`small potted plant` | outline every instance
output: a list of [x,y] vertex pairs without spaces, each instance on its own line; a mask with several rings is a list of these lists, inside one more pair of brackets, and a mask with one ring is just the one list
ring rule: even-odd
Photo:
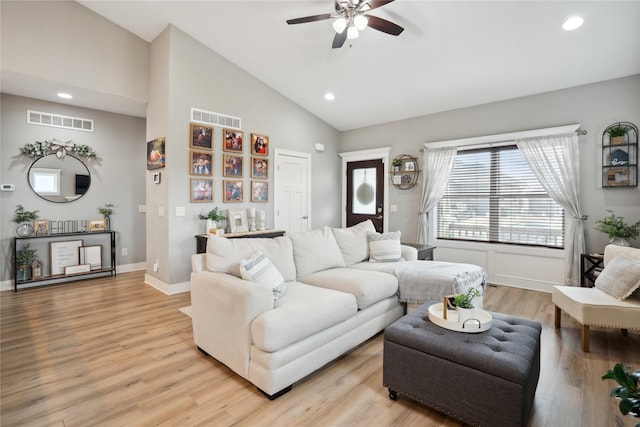
[[402,162],[400,159],[397,158],[392,160],[392,168],[393,172],[399,172]]
[[24,237],[30,236],[34,230],[33,225],[30,223],[39,218],[37,211],[28,211],[20,204],[16,206],[16,209],[12,221],[18,224],[16,232],[19,236]]
[[611,215],[597,221],[596,222],[595,230],[605,233],[610,239],[610,243],[622,246],[630,246],[629,240],[637,238],[640,233],[640,221],[630,225],[624,222],[624,218],[615,216],[612,211]]
[[215,207],[205,214],[200,214],[199,217],[202,220],[207,220],[205,233],[209,233],[213,234],[217,233],[217,222],[226,220],[226,216],[219,211],[217,207]]
[[606,133],[610,136],[610,145],[620,145],[624,144],[624,136],[632,129],[628,126],[619,124],[611,127],[606,130]]
[[481,295],[481,293],[478,289],[474,288],[470,288],[464,293],[456,294],[453,298],[453,304],[458,312],[458,322],[462,323],[468,319],[476,317],[474,308],[473,299]]
[[16,281],[21,282],[31,280],[32,276],[32,264],[36,258],[36,250],[30,248],[30,244],[26,244],[17,250],[15,254],[16,274]]
[[106,230],[110,230],[110,217],[113,213],[113,209],[114,205],[110,203],[98,207],[98,212],[104,217],[105,221],[105,228]]
[[[637,385],[640,379],[640,369],[631,373],[631,367],[624,368],[623,363],[617,363],[612,370],[609,370],[605,375],[601,377],[602,380],[609,379],[613,379],[619,384],[611,390],[610,396],[615,397],[620,400],[619,407],[620,412],[624,415],[631,414],[633,417],[640,418],[640,390]],[[640,422],[635,426],[640,427]]]

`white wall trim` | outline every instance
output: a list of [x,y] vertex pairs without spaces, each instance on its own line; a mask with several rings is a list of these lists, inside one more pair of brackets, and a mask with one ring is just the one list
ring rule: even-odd
[[573,124],[563,126],[530,130],[515,132],[475,137],[460,139],[431,142],[422,143],[425,148],[437,148],[454,146],[461,147],[473,146],[479,148],[486,146],[498,146],[510,144],[517,139],[541,136],[546,136],[574,132],[580,128],[581,124]]
[[190,290],[190,282],[185,282],[173,284],[168,284],[148,274],[145,274],[145,283],[150,286],[154,288],[167,295],[172,295],[191,291]]
[[347,163],[351,162],[381,159],[383,163],[384,171],[384,189],[383,230],[388,230],[389,222],[389,180],[387,179],[389,171],[389,154],[392,147],[381,147],[381,148],[338,153],[342,160],[342,173],[341,177],[342,187],[341,221],[342,227],[346,227],[346,208],[347,186],[346,173],[347,175]]

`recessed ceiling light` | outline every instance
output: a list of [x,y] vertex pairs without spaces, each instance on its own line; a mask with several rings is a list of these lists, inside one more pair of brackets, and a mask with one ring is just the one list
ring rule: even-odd
[[334,94],[330,93],[326,93],[324,96],[325,99],[331,101],[333,101],[335,98]]
[[584,21],[582,17],[575,16],[566,20],[562,26],[564,30],[569,31],[574,30],[578,28],[582,25]]
[[57,93],[57,96],[64,99],[71,99],[73,96],[70,94],[62,92],[58,92],[60,93]]

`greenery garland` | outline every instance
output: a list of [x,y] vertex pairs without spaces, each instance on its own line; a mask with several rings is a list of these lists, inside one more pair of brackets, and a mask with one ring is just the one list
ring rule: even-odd
[[92,148],[87,145],[76,144],[71,141],[61,142],[54,140],[37,141],[34,143],[28,143],[20,149],[21,154],[25,155],[32,158],[36,158],[43,157],[47,155],[55,153],[60,158],[65,157],[67,150],[79,157],[92,159],[97,157],[97,153]]

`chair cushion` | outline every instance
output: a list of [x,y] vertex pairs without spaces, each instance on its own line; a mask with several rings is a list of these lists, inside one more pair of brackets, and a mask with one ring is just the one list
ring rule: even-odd
[[271,262],[262,251],[257,251],[248,259],[240,261],[240,272],[243,279],[248,280],[265,287],[272,291],[274,300],[276,300],[283,296],[286,290],[283,276]]
[[398,232],[376,233],[367,233],[367,239],[369,243],[369,262],[396,262],[402,260],[402,253],[400,240],[401,234],[399,230]]
[[394,275],[387,273],[374,271],[358,270],[350,268],[335,268],[321,271],[302,277],[299,281],[320,287],[327,288],[349,293],[355,296],[357,300],[358,309],[364,309],[384,299],[397,294],[398,290],[398,280]]
[[329,227],[325,227],[316,230],[292,233],[288,234],[293,246],[293,258],[295,262],[297,277],[302,277],[314,272],[336,267],[344,267],[345,265],[341,252]]
[[589,288],[566,286],[554,286],[552,293],[552,302],[558,307],[582,324],[588,325],[635,329],[640,329],[640,300],[631,298],[621,301],[597,288]]
[[251,325],[251,331],[254,345],[262,351],[273,352],[299,341],[344,321],[357,313],[357,299],[351,294],[309,285],[298,282],[287,282],[287,293],[276,302],[274,309],[264,312],[255,318]]
[[608,263],[596,279],[595,283],[595,287],[620,300],[628,298],[634,291],[640,287],[640,261],[636,261],[623,256],[617,256]]
[[351,227],[345,228],[332,228],[332,232],[341,251],[347,267],[354,264],[368,259],[369,255],[369,247],[367,237],[367,232],[376,233],[375,228],[371,220],[366,220]]

